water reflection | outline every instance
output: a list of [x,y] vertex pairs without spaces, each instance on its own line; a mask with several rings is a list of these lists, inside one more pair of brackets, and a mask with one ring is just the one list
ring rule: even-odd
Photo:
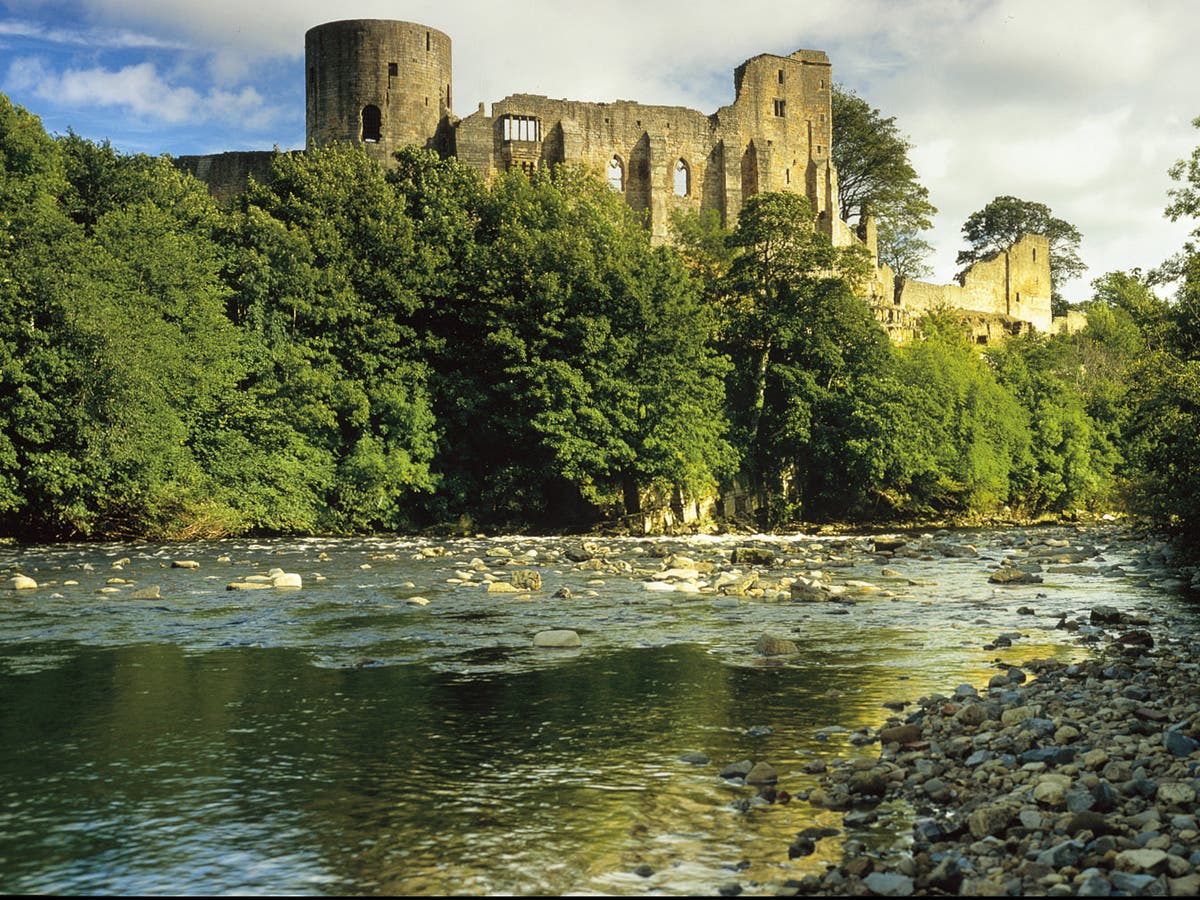
[[[733,811],[729,801],[754,795],[716,777],[719,766],[741,758],[770,759],[792,792],[811,784],[799,767],[831,747],[815,738],[817,728],[879,721],[879,700],[921,685],[897,685],[895,669],[865,665],[834,681],[862,688],[840,696],[831,693],[826,665],[732,668],[693,644],[563,659],[554,668],[467,679],[412,665],[321,670],[296,651],[233,649],[191,654],[173,646],[139,645],[111,650],[77,649],[65,666],[0,678],[0,721],[12,744],[3,761],[2,889],[10,893],[158,893],[242,891],[419,893],[461,891],[539,893],[655,886],[673,892],[707,892],[745,858],[752,865],[738,877],[774,881],[821,865],[822,856],[788,863],[785,850],[795,830],[832,817],[799,803]],[[706,767],[681,763],[680,753],[699,750],[713,759]],[[641,864],[655,870],[648,878],[629,875]],[[746,734],[755,725],[774,730],[759,737]]]
[[[1064,575],[1022,595],[989,589],[978,562],[906,560],[904,577],[884,576],[869,557],[839,564],[839,578],[870,578],[889,590],[860,596],[856,604],[713,603],[714,596],[649,593],[636,572],[597,579],[552,559],[539,563],[545,587],[532,598],[488,594],[481,585],[449,584],[473,556],[486,556],[498,541],[465,541],[438,558],[417,557],[422,541],[382,540],[66,547],[5,551],[44,585],[31,596],[0,595],[0,889],[7,893],[641,893],[704,894],[733,879],[762,893],[840,857],[839,840],[821,841],[812,857],[787,860],[795,832],[812,825],[842,826],[841,816],[799,803],[733,807],[756,792],[717,777],[721,766],[741,759],[768,760],[792,794],[814,786],[802,767],[815,758],[877,753],[849,742],[849,731],[885,720],[884,703],[988,680],[996,661],[1081,653],[1053,623],[1100,601],[1135,608],[1158,596],[1123,579]],[[225,592],[227,580],[277,565],[306,574],[302,591]],[[585,639],[580,651],[534,649],[532,634],[553,627],[575,627]],[[906,809],[859,834],[880,848],[904,843]],[[783,660],[756,658],[751,647],[764,630],[794,640],[800,652]],[[618,557],[636,569],[642,542],[613,542]],[[96,594],[116,571],[129,583],[117,594]],[[984,649],[1001,631],[1019,636],[1007,650]],[[161,599],[136,600],[131,587],[160,586]],[[174,558],[200,559],[199,571],[171,569]],[[704,766],[679,761],[690,750],[709,756]],[[574,592],[569,603],[549,598],[561,586]],[[521,544],[543,553],[548,542],[521,538]],[[1022,602],[1036,602],[1038,616],[1017,612]]]

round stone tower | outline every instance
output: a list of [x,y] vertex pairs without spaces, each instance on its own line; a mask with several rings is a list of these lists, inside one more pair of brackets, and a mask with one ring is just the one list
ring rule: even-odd
[[337,141],[362,145],[370,154],[386,164],[394,151],[404,146],[437,147],[440,126],[451,113],[451,40],[445,33],[420,24],[392,20],[364,19],[328,22],[306,32],[306,129],[308,146],[323,146]]

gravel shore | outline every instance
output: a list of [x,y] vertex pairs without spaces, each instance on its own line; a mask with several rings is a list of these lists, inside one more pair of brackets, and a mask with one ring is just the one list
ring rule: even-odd
[[[1154,634],[1144,621],[1098,606],[1089,623],[1105,627],[1109,640],[1093,659],[1071,665],[1050,659],[999,670],[983,690],[963,684],[950,695],[926,697],[879,730],[880,755],[834,763],[807,799],[814,805],[844,812],[847,831],[870,822],[880,808],[907,803],[917,814],[908,851],[872,853],[860,841],[848,840],[842,863],[784,886],[780,894],[909,896],[914,895],[1011,896],[1195,896],[1200,893],[1200,828],[1197,817],[1200,772],[1200,640],[1188,635]],[[808,856],[826,834],[798,833],[788,855]]]

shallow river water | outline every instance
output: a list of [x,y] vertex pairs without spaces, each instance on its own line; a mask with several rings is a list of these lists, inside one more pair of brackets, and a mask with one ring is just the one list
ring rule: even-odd
[[[879,753],[853,733],[879,727],[893,713],[881,704],[987,682],[997,663],[1087,653],[1057,622],[1103,603],[1195,626],[1185,593],[1112,532],[1054,529],[924,535],[891,560],[874,554],[871,538],[749,537],[595,540],[602,562],[578,564],[561,553],[580,541],[512,536],[441,541],[398,538],[0,547],[0,567],[16,567],[39,582],[37,590],[0,590],[0,891],[6,893],[705,894],[735,880],[749,893],[765,893],[836,858],[842,844],[823,840],[814,856],[789,861],[786,849],[797,831],[813,824],[842,828],[842,816],[796,801],[740,808],[756,791],[717,774],[724,765],[744,759],[769,761],[780,773],[779,787],[801,795],[816,782],[801,767],[815,759]],[[770,547],[779,558],[764,583],[811,573],[844,592],[835,603],[720,597],[711,586],[729,563],[732,547]],[[1087,546],[1083,564],[1043,563],[1041,584],[997,588],[986,577],[1008,554],[1026,560],[1049,540]],[[914,811],[885,807],[878,822],[845,833],[878,853],[903,852]],[[277,568],[303,576],[299,589],[227,590],[226,584]],[[493,594],[484,586],[521,568],[541,573],[541,590]],[[552,627],[576,630],[583,646],[568,651],[534,647],[533,634]],[[663,579],[667,547],[717,571]],[[795,640],[799,653],[764,659],[753,647],[762,633]],[[699,751],[710,763],[681,762],[680,755]],[[160,598],[133,598],[153,586]]]

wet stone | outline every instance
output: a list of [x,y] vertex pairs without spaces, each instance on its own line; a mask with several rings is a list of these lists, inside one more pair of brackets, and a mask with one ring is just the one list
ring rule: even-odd
[[1170,731],[1164,736],[1163,744],[1169,752],[1178,757],[1188,757],[1200,749],[1200,742],[1177,731]]
[[743,778],[755,767],[753,761],[747,759],[727,765],[720,770],[719,777],[726,779]]
[[1159,885],[1159,879],[1152,875],[1116,871],[1111,874],[1110,881],[1112,887],[1128,896],[1166,896],[1165,885],[1161,885],[1162,892],[1151,890]]
[[576,648],[581,646],[581,639],[576,631],[564,629],[553,629],[536,633],[534,637],[534,645],[543,648]]
[[512,572],[509,579],[513,587],[523,591],[540,591],[542,587],[542,579],[540,574],[537,570],[531,569],[523,569]]
[[1002,585],[1021,585],[1039,583],[1043,581],[1041,576],[1012,567],[1006,566],[993,572],[988,579],[990,583]]
[[879,739],[882,744],[894,743],[908,743],[921,739],[921,725],[913,723],[902,725],[882,728],[879,732]]
[[755,764],[744,776],[747,784],[754,784],[773,783],[778,780],[778,773],[770,764],[760,761]]
[[751,547],[736,547],[731,554],[731,564],[736,565],[753,565],[773,568],[776,564],[776,557],[773,551],[761,548]]
[[871,872],[864,880],[864,884],[872,894],[879,896],[900,897],[912,896],[914,890],[914,882],[912,878],[901,874],[895,873]]

